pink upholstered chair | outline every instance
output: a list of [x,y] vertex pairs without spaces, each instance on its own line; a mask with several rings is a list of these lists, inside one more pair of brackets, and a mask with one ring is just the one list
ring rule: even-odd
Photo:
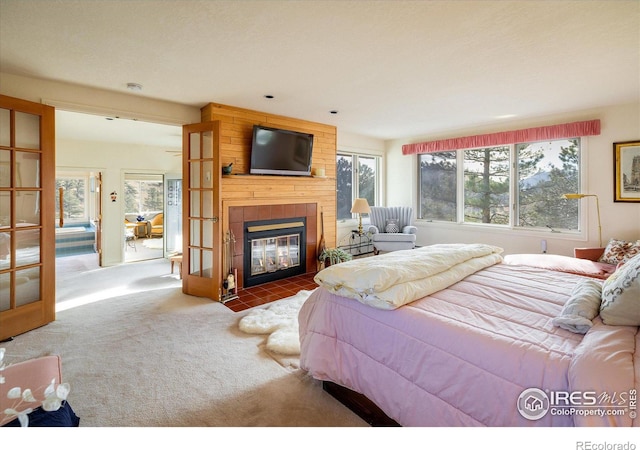
[[582,259],[585,259],[593,261],[598,261],[604,252],[605,248],[603,247],[597,247],[592,248],[574,248],[574,257]]
[[44,392],[53,379],[57,385],[61,383],[62,376],[61,371],[61,360],[60,356],[55,355],[41,357],[9,365],[1,372],[5,379],[5,383],[0,384],[0,427],[16,418],[10,417],[3,413],[4,409],[14,407],[15,401],[7,398],[7,392],[14,387],[20,387],[21,389],[30,388],[37,402],[28,404],[28,408],[37,409],[45,398]]

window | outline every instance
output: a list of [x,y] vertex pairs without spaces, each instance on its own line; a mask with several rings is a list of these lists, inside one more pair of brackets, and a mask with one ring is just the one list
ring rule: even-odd
[[143,215],[150,212],[154,212],[163,211],[164,206],[163,193],[163,175],[132,174],[125,174],[125,191],[124,195],[125,205],[125,212],[129,214],[136,214]]
[[338,153],[336,170],[337,178],[337,220],[351,219],[353,217],[350,211],[354,198],[366,198],[370,205],[376,205],[378,201],[379,183],[379,172],[380,156]]
[[509,223],[509,184],[510,150],[508,146],[468,150],[464,151],[463,167],[464,171],[464,222],[499,224],[505,225]]
[[[579,192],[580,154],[580,139],[562,139],[558,140],[464,150],[419,154],[419,189],[420,193],[419,218],[428,220],[486,224],[532,228],[579,230],[579,204],[562,198],[562,193]],[[458,201],[464,202],[460,208]]]
[[58,194],[62,188],[63,209],[62,215],[65,222],[88,222],[89,216],[87,201],[89,197],[88,192],[88,175],[59,175],[56,178],[56,194],[55,198],[56,212],[56,223],[60,218],[60,197]]
[[516,144],[516,155],[518,163],[518,203],[517,226],[528,227],[575,230],[579,229],[579,202],[569,202],[561,196],[565,193],[580,192],[579,173],[579,157],[580,143],[579,139],[570,139],[547,142]]
[[420,218],[427,218],[431,220],[456,222],[457,212],[457,165],[456,152],[450,151],[419,155],[420,179]]

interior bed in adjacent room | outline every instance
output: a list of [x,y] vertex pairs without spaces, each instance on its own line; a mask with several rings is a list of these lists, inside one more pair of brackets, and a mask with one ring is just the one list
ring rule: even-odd
[[[569,324],[589,324],[580,332],[557,326],[558,321],[576,313],[565,308],[583,291],[575,288],[588,281],[599,293],[603,282],[578,275],[525,266],[502,264],[499,249],[488,246],[442,245],[380,255],[377,261],[361,259],[329,267],[315,276],[319,286],[300,310],[301,366],[315,378],[361,394],[380,408],[390,419],[404,426],[640,426],[630,399],[640,387],[640,338],[637,325],[606,325],[597,311],[591,319],[570,317]],[[559,404],[555,393],[589,392],[583,404]],[[635,273],[627,263],[632,281],[640,285],[640,255]],[[596,395],[598,404],[589,404]],[[449,261],[449,253],[458,255]]]

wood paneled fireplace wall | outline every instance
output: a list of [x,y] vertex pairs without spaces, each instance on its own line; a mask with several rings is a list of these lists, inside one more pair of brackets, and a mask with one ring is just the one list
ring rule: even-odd
[[[213,103],[209,103],[201,109],[202,122],[220,121],[219,147],[220,151],[220,167],[218,167],[219,207],[223,235],[231,229],[235,237],[234,267],[241,271],[244,253],[242,224],[247,221],[302,217],[306,217],[306,272],[317,272],[317,244],[322,230],[321,217],[322,212],[326,245],[333,248],[336,241],[336,172],[337,132],[334,126]],[[262,125],[314,134],[312,169],[325,168],[326,178],[310,177],[249,175],[253,125]],[[222,167],[233,163],[231,175],[221,175]],[[242,274],[238,273],[238,281],[244,280]]]

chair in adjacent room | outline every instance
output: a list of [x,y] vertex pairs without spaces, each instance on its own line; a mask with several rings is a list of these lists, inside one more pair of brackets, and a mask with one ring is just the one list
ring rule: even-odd
[[163,237],[163,213],[159,213],[149,221],[150,227],[150,237]]
[[413,209],[410,207],[381,207],[371,206],[369,231],[374,249],[374,254],[381,252],[387,252],[411,249],[415,247],[417,229],[413,224]]
[[125,252],[129,246],[135,250],[133,251],[137,251],[136,245],[136,241],[137,237],[134,232],[133,228],[125,225]]

